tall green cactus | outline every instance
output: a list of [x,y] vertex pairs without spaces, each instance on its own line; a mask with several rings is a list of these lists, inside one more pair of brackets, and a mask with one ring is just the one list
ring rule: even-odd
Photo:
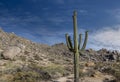
[[84,52],[87,43],[88,35],[88,31],[85,32],[85,39],[83,44],[81,47],[82,39],[82,34],[79,34],[79,44],[78,42],[78,38],[77,34],[78,36],[77,29],[77,13],[78,12],[74,11],[73,16],[73,20],[74,34],[74,48],[71,40],[71,38],[68,34],[64,35],[66,36],[66,42],[69,50],[74,53],[74,82],[79,82],[79,55],[83,50]]

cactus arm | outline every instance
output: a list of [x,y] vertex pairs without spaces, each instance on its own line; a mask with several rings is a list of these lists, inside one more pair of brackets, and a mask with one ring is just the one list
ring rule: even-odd
[[73,50],[72,41],[70,36],[68,36],[68,40],[71,50],[72,52]]
[[88,31],[86,31],[85,34],[85,39],[82,47],[81,50],[85,50],[88,38]]
[[65,34],[67,46],[70,51],[73,49],[71,39],[70,41],[70,36],[67,34]]
[[67,46],[69,49],[71,48],[69,43],[68,38],[69,35],[67,34],[65,34]]
[[78,48],[80,52],[80,50],[82,39],[82,34],[79,34],[79,43]]

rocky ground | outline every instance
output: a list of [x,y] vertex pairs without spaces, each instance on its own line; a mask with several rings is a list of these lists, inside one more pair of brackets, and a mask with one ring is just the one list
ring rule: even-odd
[[[4,32],[1,28],[0,33],[0,82],[73,82],[73,53],[72,53],[67,49],[66,45],[62,43],[51,46],[44,44],[39,44],[18,36],[13,33],[8,33]],[[103,49],[96,51],[92,49],[88,49],[80,55],[80,82],[120,82],[120,52],[114,50],[112,51],[105,49]]]

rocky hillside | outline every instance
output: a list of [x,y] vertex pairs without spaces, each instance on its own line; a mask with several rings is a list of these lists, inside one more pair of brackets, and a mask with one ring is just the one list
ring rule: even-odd
[[[13,33],[7,33],[0,29],[0,82],[73,82],[73,76],[71,78],[67,77],[73,75],[73,57],[73,53],[69,52],[66,45],[64,43],[56,44],[52,46],[51,46],[44,44],[39,44],[18,36]],[[80,81],[83,82],[120,82],[120,53],[117,51],[112,51],[105,49],[103,49],[96,51],[92,49],[88,49],[80,55]],[[66,78],[67,79],[63,81],[63,79],[61,81],[61,78]]]

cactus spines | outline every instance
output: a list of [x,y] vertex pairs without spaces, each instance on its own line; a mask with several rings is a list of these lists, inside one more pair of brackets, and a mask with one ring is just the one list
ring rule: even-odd
[[66,36],[66,40],[67,46],[70,51],[74,53],[74,82],[79,82],[79,55],[83,50],[84,52],[87,43],[88,35],[88,31],[85,32],[85,39],[83,45],[81,45],[82,43],[82,34],[79,34],[79,45],[78,43],[78,39],[77,26],[77,13],[75,10],[73,13],[73,24],[74,32],[73,30],[74,34],[74,48],[70,37],[67,33],[65,36]]

